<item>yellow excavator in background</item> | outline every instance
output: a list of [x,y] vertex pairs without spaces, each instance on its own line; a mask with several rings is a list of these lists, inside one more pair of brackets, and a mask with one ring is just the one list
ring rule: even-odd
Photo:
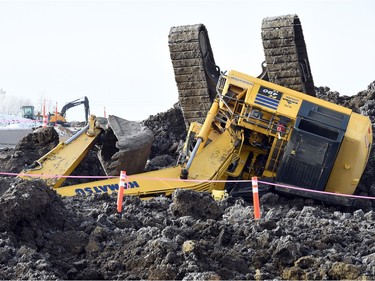
[[50,113],[48,114],[49,118],[48,119],[48,123],[51,125],[55,125],[55,123],[59,124],[66,127],[70,126],[70,124],[66,119],[66,114],[67,110],[73,107],[83,104],[84,106],[85,119],[86,125],[88,122],[88,118],[90,113],[89,102],[88,98],[86,97],[87,96],[83,97],[67,103],[63,106],[60,112]]
[[[21,178],[30,179],[36,176],[42,178],[62,196],[88,195],[96,193],[112,193],[118,191],[120,170],[128,171],[127,188],[123,195],[134,195],[146,198],[162,195],[169,196],[178,188],[200,191],[226,190],[230,195],[248,197],[251,193],[249,181],[253,175],[266,182],[302,187],[307,190],[286,189],[282,187],[274,187],[279,191],[287,192],[338,204],[351,205],[350,197],[335,196],[335,194],[354,194],[367,163],[372,145],[372,125],[370,119],[344,107],[316,98],[299,19],[294,15],[263,20],[262,33],[267,65],[266,71],[257,78],[235,71],[223,74],[215,64],[206,29],[203,25],[184,26],[171,28],[169,39],[172,63],[179,92],[179,100],[189,129],[184,147],[174,167],[143,173],[153,138],[152,134],[138,123],[125,120],[115,116],[109,116],[107,120],[91,116],[87,126],[71,138],[64,142],[23,170],[20,174]],[[99,159],[107,168],[105,173],[116,177],[87,183],[61,187],[63,182],[102,135],[106,136]],[[111,149],[108,139],[117,139],[116,149]]]

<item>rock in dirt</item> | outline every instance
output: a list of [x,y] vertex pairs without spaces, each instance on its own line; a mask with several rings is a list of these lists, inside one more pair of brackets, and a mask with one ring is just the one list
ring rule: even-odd
[[213,198],[210,193],[203,192],[199,193],[189,190],[178,189],[173,193],[172,198],[173,203],[171,205],[170,210],[173,215],[178,217],[185,216],[190,216],[196,219],[198,218],[209,219],[219,219],[222,215],[222,211]]

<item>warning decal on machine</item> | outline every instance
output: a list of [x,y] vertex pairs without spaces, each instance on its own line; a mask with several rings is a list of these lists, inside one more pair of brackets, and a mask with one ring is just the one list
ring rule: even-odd
[[276,90],[260,86],[260,88],[257,94],[254,102],[257,104],[276,110],[279,104],[282,94],[282,93]]

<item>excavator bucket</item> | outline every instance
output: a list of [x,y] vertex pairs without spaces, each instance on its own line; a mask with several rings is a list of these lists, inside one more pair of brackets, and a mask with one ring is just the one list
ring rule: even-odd
[[134,121],[129,121],[113,115],[108,116],[108,122],[109,128],[105,131],[103,144],[101,144],[101,148],[98,154],[98,157],[107,175],[114,176],[118,176],[121,171],[126,171],[128,175],[139,173],[143,172],[150,152],[154,137],[152,131],[140,122]]

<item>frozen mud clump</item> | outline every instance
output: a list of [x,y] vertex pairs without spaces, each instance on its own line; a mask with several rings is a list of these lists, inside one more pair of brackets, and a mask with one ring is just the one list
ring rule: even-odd
[[[69,219],[69,211],[65,209],[60,197],[49,187],[42,181],[38,180],[25,181],[21,179],[8,179],[10,185],[0,197],[0,239],[0,279],[4,280],[15,279],[56,279],[59,275],[51,270],[51,264],[49,252],[58,254],[63,244],[54,243],[51,238],[59,231],[65,228],[69,228],[68,217]],[[50,245],[54,245],[54,249],[49,249]]]
[[184,142],[186,137],[186,131],[184,119],[180,108],[177,104],[166,112],[151,116],[146,120],[144,121],[144,125],[151,129],[154,134],[154,141],[152,145],[148,163],[146,167],[146,171],[154,170],[167,167],[176,164],[176,160]]
[[196,219],[200,218],[203,219],[218,219],[222,216],[223,212],[211,195],[212,194],[204,192],[198,193],[194,191],[178,189],[173,193],[172,198],[173,202],[170,207],[170,210],[173,215],[178,217],[185,216],[190,216]]
[[42,181],[37,180],[25,181],[16,178],[15,184],[0,196],[0,205],[2,210],[0,214],[0,231],[13,231],[19,223],[23,221],[32,220],[36,219],[38,217],[50,207],[53,201],[60,200],[56,193]]

